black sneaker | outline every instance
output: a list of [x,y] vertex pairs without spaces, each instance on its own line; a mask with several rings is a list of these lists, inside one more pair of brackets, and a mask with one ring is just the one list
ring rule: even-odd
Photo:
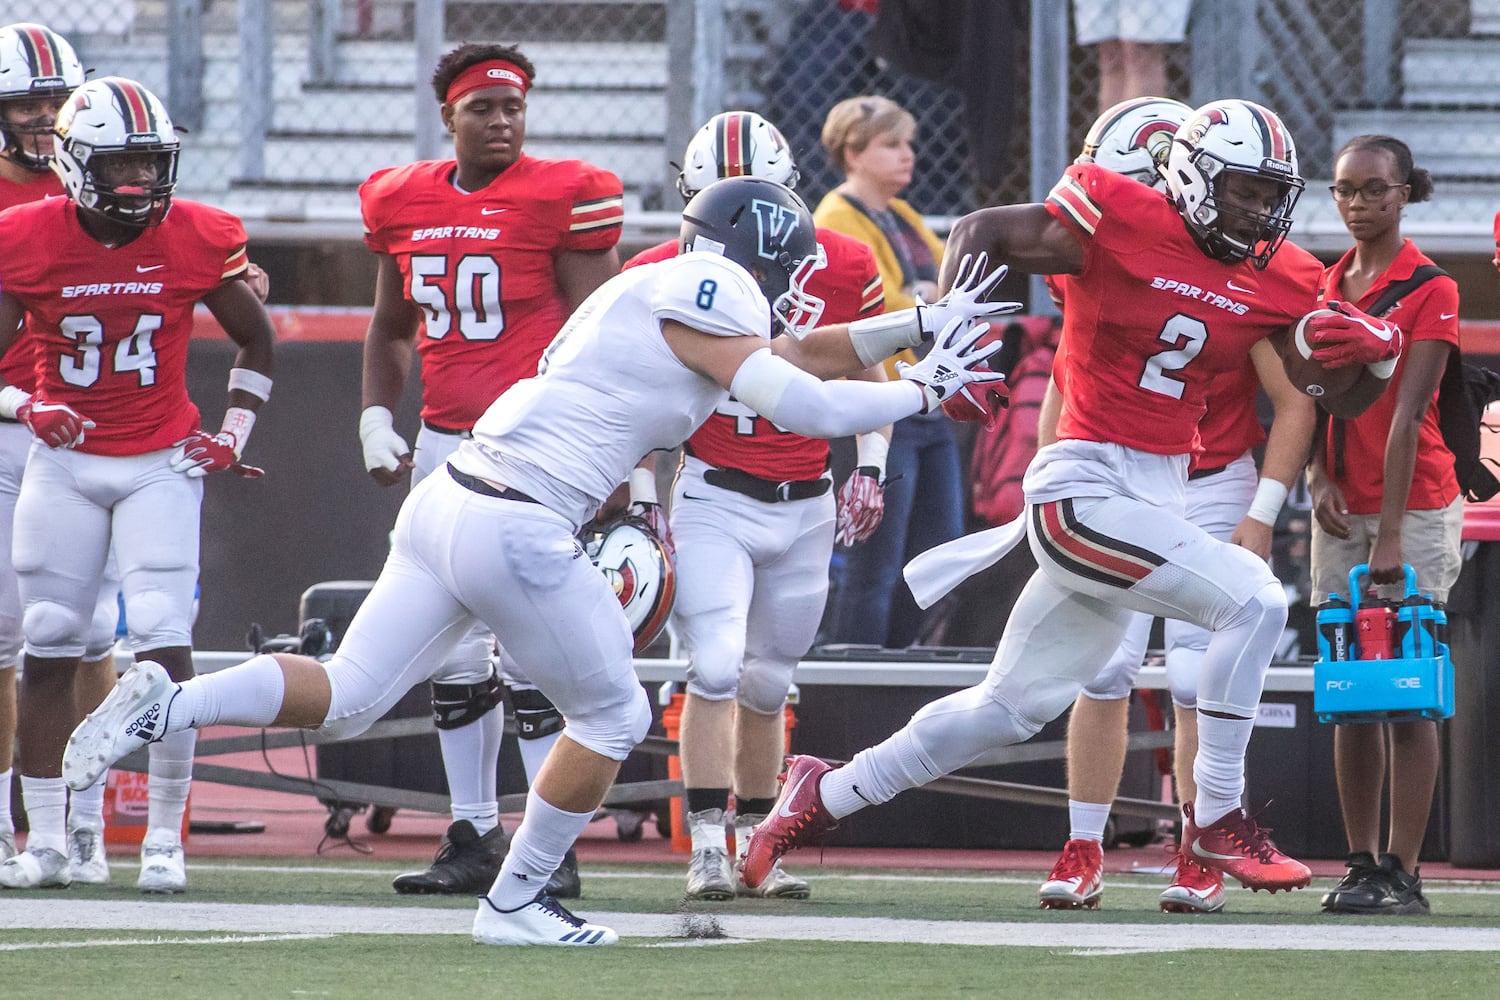
[[1390,889],[1388,872],[1377,863],[1373,855],[1368,852],[1356,852],[1350,854],[1346,863],[1346,874],[1336,887],[1324,895],[1321,902],[1322,911],[1326,913],[1361,913],[1366,914],[1388,912]]
[[1401,915],[1426,915],[1430,913],[1430,904],[1423,893],[1419,867],[1410,873],[1405,870],[1396,856],[1388,853],[1381,855],[1379,862],[1386,875],[1389,885],[1388,899],[1390,903],[1389,912]]
[[548,882],[544,891],[546,895],[561,899],[575,899],[581,897],[581,882],[576,855],[573,849],[569,849],[561,865]]
[[509,839],[500,825],[481,837],[470,820],[460,820],[451,824],[443,838],[433,864],[424,871],[403,873],[394,879],[392,884],[397,894],[432,894],[479,895],[487,892],[498,874],[508,851]]

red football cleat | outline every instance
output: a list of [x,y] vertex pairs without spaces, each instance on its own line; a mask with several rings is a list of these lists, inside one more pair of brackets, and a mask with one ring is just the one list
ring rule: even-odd
[[1235,878],[1245,887],[1253,889],[1288,890],[1309,886],[1311,879],[1311,871],[1300,862],[1281,853],[1268,836],[1242,809],[1234,809],[1209,827],[1199,827],[1195,820],[1192,802],[1184,805],[1185,822],[1182,840],[1184,854],[1197,863]]
[[1073,839],[1068,841],[1047,879],[1039,889],[1040,909],[1099,909],[1102,893],[1102,845],[1096,841],[1085,839]]
[[833,768],[817,758],[803,755],[787,757],[787,770],[781,779],[782,788],[773,809],[754,830],[742,868],[743,881],[748,888],[755,889],[770,875],[777,861],[794,848],[817,842],[838,824],[824,807],[818,792],[819,780]]
[[1160,910],[1170,913],[1214,913],[1222,909],[1225,903],[1224,872],[1205,867],[1177,850],[1176,855],[1177,869],[1172,882],[1159,898]]

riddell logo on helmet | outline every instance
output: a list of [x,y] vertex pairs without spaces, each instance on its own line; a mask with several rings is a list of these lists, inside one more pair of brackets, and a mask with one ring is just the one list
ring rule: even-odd
[[1270,158],[1266,158],[1261,161],[1260,170],[1291,176],[1293,172],[1291,165],[1287,161]]
[[36,77],[32,79],[29,89],[33,91],[51,90],[66,87],[66,83],[63,77],[59,76],[48,76],[44,77]]

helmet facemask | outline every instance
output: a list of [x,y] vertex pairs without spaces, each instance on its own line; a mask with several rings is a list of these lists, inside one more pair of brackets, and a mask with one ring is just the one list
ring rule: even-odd
[[783,332],[799,340],[809,332],[818,326],[826,306],[825,301],[805,288],[815,272],[827,267],[827,255],[820,242],[816,248],[816,253],[797,262],[790,271],[788,288],[771,302],[774,323],[779,333]]
[[[67,94],[66,90],[58,90],[20,98],[0,99],[0,138],[3,142],[0,154],[30,172],[43,173],[49,170],[53,155],[55,135],[54,128],[57,112]],[[11,122],[5,116],[4,111],[15,106],[39,104],[50,99],[55,105],[49,114],[36,115],[24,122]]]
[[[1252,170],[1225,162],[1201,147],[1192,153],[1191,161],[1206,180],[1206,193],[1201,204],[1194,209],[1187,221],[1195,237],[1208,256],[1227,263],[1236,263],[1248,260],[1258,269],[1263,269],[1288,235],[1292,224],[1292,212],[1304,187],[1302,178],[1294,176],[1277,176],[1266,169]],[[1232,173],[1277,182],[1278,198],[1275,207],[1268,212],[1253,212],[1237,207],[1221,196],[1221,187]],[[1253,237],[1238,236],[1235,232],[1254,233]]]
[[[81,179],[75,201],[83,208],[96,212],[117,223],[134,228],[146,228],[160,224],[168,212],[176,181],[179,151],[175,143],[154,148],[94,149],[81,142],[65,139],[63,146],[70,158],[80,165]],[[153,156],[155,180],[148,184],[111,183],[100,176],[110,172],[111,157]]]

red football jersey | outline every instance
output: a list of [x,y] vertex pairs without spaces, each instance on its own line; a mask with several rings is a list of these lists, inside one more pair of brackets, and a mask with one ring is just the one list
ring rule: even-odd
[[[32,392],[36,384],[35,366],[38,355],[34,340],[23,331],[0,360],[0,377],[4,382]],[[0,178],[0,211],[48,197],[65,195],[65,189],[57,175],[50,171],[30,175],[24,183],[15,183]]]
[[570,309],[557,280],[553,258],[564,251],[605,251],[618,243],[623,220],[622,183],[614,174],[585,162],[545,160],[522,156],[483,190],[467,194],[454,187],[455,161],[425,161],[375,172],[359,189],[367,245],[374,251],[395,256],[401,270],[404,296],[421,309],[424,321],[417,345],[422,361],[423,419],[443,428],[468,430],[499,394],[518,381],[535,375],[541,355],[568,317]]
[[[811,439],[783,430],[731,397],[718,408],[684,444],[687,452],[716,467],[734,468],[776,482],[820,478],[828,466],[828,440]],[[815,232],[827,255],[827,266],[813,273],[806,286],[809,293],[823,299],[826,306],[819,325],[834,325],[880,314],[884,309],[884,288],[873,254],[867,245],[845,234],[821,228]],[[672,240],[640,252],[623,266],[627,268],[672,258],[678,254],[678,243]]]
[[199,413],[187,394],[185,367],[195,304],[225,281],[238,277],[247,267],[245,230],[236,216],[200,203],[175,199],[165,220],[121,247],[107,248],[82,230],[71,200],[47,199],[0,212],[0,288],[27,307],[29,331],[40,353],[37,394],[49,402],[63,402],[97,424],[78,448],[79,452],[119,456],[136,455],[167,448],[199,426]]
[[1247,357],[1242,365],[1213,379],[1207,390],[1206,412],[1199,425],[1200,449],[1195,455],[1189,469],[1214,469],[1226,466],[1266,440],[1266,434],[1260,423],[1256,404],[1260,381],[1254,366]]
[[1205,257],[1164,194],[1092,164],[1071,165],[1047,198],[1046,208],[1075,234],[1085,249],[1083,270],[1066,283],[1067,307],[1064,318],[1064,402],[1058,428],[1059,438],[1112,442],[1158,455],[1192,454],[1197,446],[1197,427],[1204,414],[1209,383],[1220,374],[1242,366],[1253,343],[1284,328],[1313,308],[1321,266],[1314,257],[1292,244],[1284,244],[1263,272],[1245,263],[1228,264]]
[[[1334,475],[1344,494],[1351,514],[1380,514],[1384,483],[1384,455],[1396,407],[1397,387],[1404,372],[1406,355],[1402,355],[1388,389],[1358,418],[1344,422],[1343,476]],[[1400,326],[1410,343],[1434,339],[1459,346],[1459,291],[1453,278],[1442,275],[1432,278],[1402,298],[1384,317]],[[1407,510],[1429,510],[1447,507],[1459,494],[1452,453],[1442,439],[1435,396],[1422,421]],[[1354,305],[1368,310],[1390,285],[1408,279],[1417,267],[1434,263],[1408,238],[1390,265]],[[1344,299],[1339,290],[1343,274],[1352,259],[1353,249],[1326,271],[1319,289],[1319,302]],[[1332,456],[1333,430],[1330,425],[1326,444]]]

